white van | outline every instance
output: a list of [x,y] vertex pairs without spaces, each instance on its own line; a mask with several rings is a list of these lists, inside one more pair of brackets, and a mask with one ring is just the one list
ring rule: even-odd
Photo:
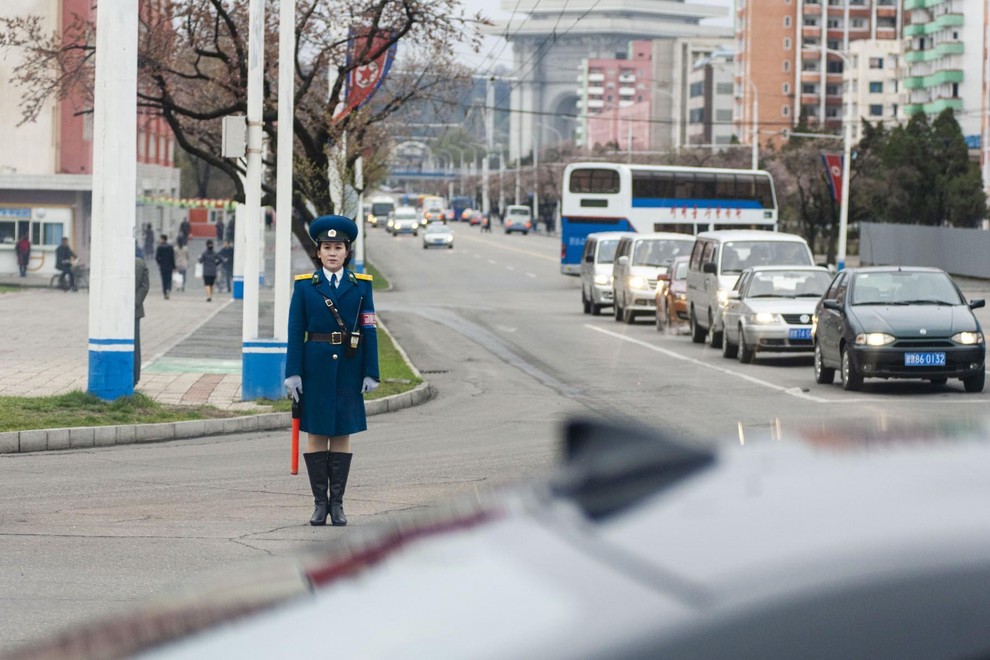
[[722,343],[722,310],[727,301],[728,292],[733,288],[741,272],[751,266],[774,265],[814,266],[813,254],[805,240],[794,234],[756,230],[718,230],[698,234],[693,247],[687,275],[687,302],[692,341],[696,343],[706,342],[714,348],[720,348]]
[[622,237],[631,235],[631,232],[598,232],[587,235],[580,266],[581,295],[584,314],[600,315],[603,307],[611,307],[613,303],[612,278],[613,261],[619,241]]
[[658,276],[666,272],[676,256],[690,254],[695,239],[692,235],[666,232],[634,233],[621,238],[617,247],[613,269],[613,310],[615,320],[632,324],[638,314],[656,314],[655,290]]

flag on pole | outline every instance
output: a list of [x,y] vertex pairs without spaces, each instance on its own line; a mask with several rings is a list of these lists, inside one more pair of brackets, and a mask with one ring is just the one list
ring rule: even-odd
[[385,48],[392,36],[389,32],[364,28],[352,28],[349,37],[347,61],[348,67],[357,59],[357,55],[364,52],[371,53],[382,51],[375,59],[363,65],[351,68],[345,80],[345,96],[344,107],[333,119],[338,120],[367,103],[378,89],[386,77],[395,55],[397,43]]
[[841,154],[835,153],[822,153],[822,158],[827,174],[829,185],[836,203],[840,203],[843,183],[842,175],[843,165],[843,158]]

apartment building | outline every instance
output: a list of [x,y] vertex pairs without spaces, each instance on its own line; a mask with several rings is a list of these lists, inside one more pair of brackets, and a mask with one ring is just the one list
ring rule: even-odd
[[862,118],[873,124],[883,124],[889,128],[903,122],[906,117],[904,110],[908,97],[903,81],[904,75],[902,42],[898,40],[863,39],[851,43],[849,49],[850,66],[846,68],[844,80],[845,89],[849,94],[850,104],[848,111],[853,119],[853,139],[857,141],[862,138]]
[[733,56],[731,52],[722,51],[696,60],[691,69],[688,80],[686,137],[685,145],[708,148],[715,150],[731,144],[734,133],[733,119],[734,101],[734,91]]
[[648,40],[630,41],[626,57],[608,58],[584,58],[579,64],[577,109],[584,122],[576,128],[576,143],[587,147],[603,146],[613,144],[625,151],[642,151],[650,148],[650,124],[652,112],[652,43]]
[[[20,125],[22,90],[9,83],[14,70],[23,59],[23,54],[6,50],[0,57],[0,76],[6,92],[0,96],[0,126],[4,148],[0,150],[0,273],[17,273],[14,243],[26,233],[32,242],[30,271],[41,273],[54,273],[54,251],[64,235],[83,260],[88,261],[91,233],[93,136],[92,115],[85,100],[77,96],[48,101],[36,121]],[[179,170],[174,167],[174,138],[162,118],[142,113],[138,118],[137,173],[138,188],[134,197],[177,197],[179,192]],[[90,0],[5,0],[0,6],[0,16],[38,15],[52,34],[71,23],[73,16],[89,17],[95,24],[95,11]],[[169,231],[178,224],[182,210],[151,206],[138,206],[137,223],[151,222],[156,231]]]
[[[851,57],[850,46],[860,40],[897,40],[902,31],[903,15],[899,0],[737,0],[735,16],[736,40],[736,102],[734,114],[738,135],[752,137],[748,126],[758,125],[760,143],[781,139],[783,130],[795,125],[803,113],[810,125],[840,129],[844,112],[843,73]],[[754,107],[758,116],[753,119]],[[927,0],[916,0],[921,5]]]

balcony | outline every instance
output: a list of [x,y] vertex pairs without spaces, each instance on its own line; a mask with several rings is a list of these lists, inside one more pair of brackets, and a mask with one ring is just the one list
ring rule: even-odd
[[588,73],[587,80],[589,83],[594,82],[602,82],[606,79],[604,73]]
[[589,99],[587,103],[587,109],[602,109],[605,105],[605,101],[601,99]]
[[927,76],[911,76],[904,79],[903,83],[903,87],[909,90],[929,88],[948,83],[959,83],[963,81],[964,75],[962,70],[943,70]]
[[930,8],[944,3],[948,0],[904,0],[904,10],[909,11]]
[[590,85],[587,89],[588,96],[600,96],[604,95],[605,89],[602,87],[590,87]]
[[632,87],[620,87],[618,90],[619,95],[622,97],[636,96],[636,89]]
[[635,74],[625,73],[618,76],[618,82],[621,84],[630,84],[636,82],[636,78]]
[[952,55],[962,55],[964,52],[964,44],[961,42],[944,42],[933,48],[928,50],[920,51],[915,50],[909,51],[904,55],[905,62],[910,63],[927,62],[943,58]]

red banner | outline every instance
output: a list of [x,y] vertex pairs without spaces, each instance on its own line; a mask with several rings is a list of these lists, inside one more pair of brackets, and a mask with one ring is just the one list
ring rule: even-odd
[[[394,57],[397,44],[393,43],[371,62],[352,68],[345,79],[344,108],[334,119],[340,119],[369,101],[385,79]],[[348,66],[357,59],[358,54],[376,52],[385,47],[391,38],[390,33],[381,31],[370,34],[366,31],[352,30],[348,48]]]
[[835,153],[823,153],[822,156],[826,170],[829,184],[836,202],[840,204],[843,183],[842,172],[842,155]]

